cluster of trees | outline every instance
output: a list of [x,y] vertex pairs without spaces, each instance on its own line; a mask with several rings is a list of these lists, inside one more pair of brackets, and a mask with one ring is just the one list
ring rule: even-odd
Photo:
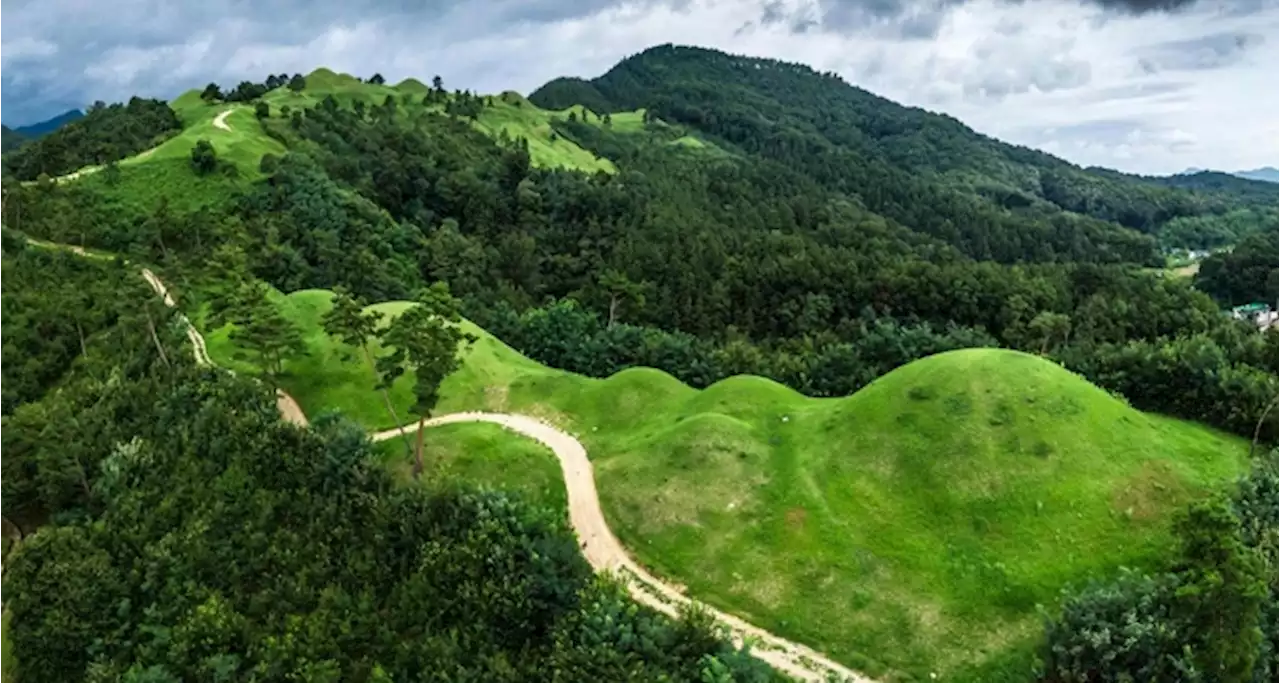
[[7,126],[0,125],[0,153],[8,153],[17,149],[29,142],[31,139],[22,133]]
[[1182,681],[1188,683],[1259,683],[1276,680],[1277,610],[1280,600],[1277,590],[1277,482],[1274,458],[1261,464],[1231,492],[1192,504],[1175,526],[1179,551],[1165,571],[1154,574],[1130,572],[1111,582],[1095,584],[1068,595],[1060,614],[1048,624],[1040,680],[1046,683],[1084,683],[1094,681]]
[[620,588],[592,577],[562,519],[497,494],[394,488],[383,471],[373,465],[370,444],[349,424],[322,421],[310,432],[280,426],[269,395],[223,377],[184,381],[154,399],[166,412],[150,411],[173,436],[153,432],[117,446],[95,486],[108,508],[95,522],[43,529],[18,551],[7,576],[13,645],[24,681],[296,679],[314,681],[399,681],[446,674],[453,680],[499,681],[564,680],[779,681],[777,674],[722,639],[702,616],[673,621],[633,604]]
[[86,166],[114,162],[148,149],[181,130],[181,123],[171,108],[162,100],[133,97],[125,104],[94,103],[84,117],[71,122],[3,157],[5,171],[20,180],[34,180],[43,174],[52,177],[72,172]]
[[3,441],[3,517],[23,529],[59,513],[75,516],[100,508],[93,483],[113,445],[132,439],[127,415],[114,400],[125,397],[142,405],[173,373],[190,364],[190,353],[181,351],[185,337],[171,310],[163,305],[134,270],[119,261],[77,256],[59,249],[27,245],[24,237],[6,228],[3,241],[5,335],[2,362],[5,405],[0,437]]
[[1212,254],[1203,260],[1195,277],[1195,286],[1209,294],[1226,307],[1254,303],[1267,303],[1274,309],[1280,307],[1280,294],[1277,283],[1280,264],[1280,231],[1272,230],[1247,236],[1231,250]]
[[306,86],[305,77],[300,74],[290,76],[284,73],[268,75],[263,82],[242,81],[233,89],[224,92],[218,84],[210,82],[201,93],[200,98],[207,102],[223,101],[228,102],[250,102],[258,99],[268,92],[277,88],[286,86],[291,90],[295,92],[303,90]]

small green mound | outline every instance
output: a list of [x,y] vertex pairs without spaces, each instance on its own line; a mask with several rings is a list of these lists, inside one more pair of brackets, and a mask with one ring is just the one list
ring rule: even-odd
[[305,76],[306,85],[307,89],[324,90],[340,89],[347,87],[357,87],[362,84],[359,79],[349,74],[339,73],[321,66]]
[[408,94],[424,95],[431,90],[426,84],[414,78],[410,77],[401,81],[394,86],[396,90]]
[[[425,434],[422,481],[433,483],[457,482],[515,492],[536,505],[548,507],[568,516],[567,495],[559,465],[553,453],[540,444],[490,423],[457,423],[434,428]],[[377,447],[384,465],[406,481],[411,478],[412,460],[401,439],[394,438],[379,443]],[[413,443],[414,435],[408,434],[408,442]]]
[[[599,380],[541,367],[468,322],[478,341],[468,350],[464,367],[444,384],[439,412],[485,410],[530,414],[560,425],[581,439],[593,460],[604,509],[613,529],[640,561],[687,587],[693,595],[879,677],[958,676],[985,663],[1025,659],[1041,627],[1036,605],[1053,606],[1062,587],[1128,567],[1154,566],[1170,549],[1169,517],[1191,499],[1244,471],[1247,447],[1240,440],[1194,424],[1141,413],[1083,379],[1038,356],[997,349],[970,349],[931,356],[896,369],[849,398],[812,400],[767,379],[741,376],[696,391],[657,369],[635,368]],[[310,354],[287,364],[283,384],[309,412],[338,407],[370,428],[385,428],[390,423],[361,354],[332,342],[317,327],[331,294],[305,290],[279,299],[287,315],[303,326]],[[225,330],[207,334],[209,350],[220,364],[234,360]],[[403,415],[411,402],[408,376],[391,390]],[[393,316],[413,304],[393,301],[373,308]]]

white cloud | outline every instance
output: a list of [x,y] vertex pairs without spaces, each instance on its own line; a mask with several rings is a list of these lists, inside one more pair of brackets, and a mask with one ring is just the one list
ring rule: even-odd
[[658,43],[696,44],[739,53],[803,62],[896,101],[951,114],[984,134],[1054,152],[1080,164],[1112,166],[1138,172],[1169,173],[1191,166],[1231,169],[1275,165],[1280,154],[1277,33],[1280,13],[1274,5],[1219,7],[1200,5],[1173,12],[1121,13],[1069,0],[1012,3],[988,0],[756,0],[594,0],[590,2],[489,0],[433,4],[433,9],[407,10],[402,3],[302,3],[286,0],[249,4],[212,1],[157,11],[150,1],[86,6],[74,0],[19,4],[8,13],[7,34],[25,37],[3,42],[5,103],[41,113],[96,98],[121,99],[133,93],[167,97],[212,80],[228,84],[274,72],[305,72],[320,65],[368,76],[377,70],[390,80],[441,74],[449,86],[489,92],[511,89],[527,92],[557,75],[595,76],[626,56]]

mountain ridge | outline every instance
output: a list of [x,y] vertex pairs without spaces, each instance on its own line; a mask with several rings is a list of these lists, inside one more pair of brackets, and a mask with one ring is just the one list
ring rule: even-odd
[[975,131],[953,117],[902,105],[847,83],[836,74],[778,60],[732,55],[709,48],[659,45],[624,59],[596,79],[554,78],[528,97],[538,107],[556,109],[580,103],[604,112],[644,109],[654,118],[686,126],[726,148],[736,149],[755,159],[777,162],[893,221],[949,242],[980,261],[1056,260],[1063,251],[1083,249],[1119,260],[1156,262],[1162,229],[1178,219],[1208,217],[1213,221],[1244,203],[1258,213],[1247,220],[1249,230],[1260,230],[1275,222],[1270,213],[1280,196],[1261,188],[1252,194],[1204,184],[1190,187],[1107,169],[1084,168],[1041,151],[1003,142]]

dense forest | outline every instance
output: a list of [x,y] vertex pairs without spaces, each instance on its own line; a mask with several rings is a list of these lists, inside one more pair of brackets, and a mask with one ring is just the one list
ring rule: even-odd
[[21,133],[6,126],[0,126],[0,153],[7,153],[15,150],[29,142],[29,138]]
[[1260,209],[1251,230],[1274,229],[1277,189],[1264,183],[1242,194],[1239,183],[1217,188],[1206,182],[1185,181],[1194,193],[1160,182],[1100,169],[1081,169],[1041,152],[1005,144],[980,135],[949,117],[899,105],[849,85],[833,73],[818,73],[802,65],[730,55],[707,49],[664,45],[624,60],[597,80],[557,79],[529,96],[540,107],[558,109],[578,102],[603,113],[644,108],[661,120],[682,123],[754,157],[780,161],[803,172],[827,188],[857,199],[874,212],[952,243],[970,256],[1004,261],[1037,260],[1137,261],[1155,259],[1155,242],[1142,236],[1158,235],[1168,222],[1179,217],[1219,216],[1244,203]]
[[[586,104],[600,120],[556,119],[555,134],[615,163],[617,174],[535,167],[524,139],[484,135],[473,124],[488,100],[435,87],[424,96],[440,109],[415,108],[394,97],[280,112],[259,106],[258,126],[290,151],[261,159],[261,179],[196,210],[123,201],[102,184],[22,182],[137,153],[178,128],[172,109],[154,100],[95,108],[83,119],[4,158],[4,224],[36,238],[97,248],[160,267],[199,304],[219,305],[220,288],[341,288],[368,302],[409,298],[427,284],[446,282],[469,318],[539,362],[601,378],[636,364],[660,368],[697,387],[743,372],[770,377],[812,396],[847,396],[895,367],[946,349],[999,345],[1045,355],[1144,409],[1195,420],[1272,445],[1277,436],[1278,337],[1223,314],[1223,305],[1276,297],[1276,189],[1210,174],[1156,180],[1086,168],[980,136],[953,119],[895,105],[805,67],[667,46],[632,57],[596,81],[558,80],[531,96],[544,108]],[[498,493],[393,487],[358,429],[338,416],[319,417],[310,431],[280,424],[266,384],[190,365],[178,324],[122,259],[91,259],[31,245],[5,231],[4,515],[24,527],[53,522],[27,543],[5,578],[25,680],[34,680],[413,680],[433,672],[452,680],[774,680],[772,671],[720,640],[700,615],[674,622],[630,604],[618,587],[592,578],[561,519]],[[1165,571],[1083,588],[1055,615],[1042,656],[1046,681],[1093,680],[1103,661],[1116,676],[1252,681],[1274,670],[1275,649],[1261,652],[1253,630],[1275,601],[1274,529],[1259,522],[1274,505],[1274,473],[1261,469],[1236,490],[1188,510],[1178,530],[1182,550]],[[1206,260],[1194,282],[1149,272],[1164,263],[1162,247],[1236,246]],[[281,76],[205,92],[207,101],[251,102],[272,88],[306,89],[305,78]],[[640,129],[614,129],[602,115],[644,107]],[[1207,625],[1209,605],[1229,603],[1232,622]],[[1138,635],[1122,643],[1097,636],[1121,622]]]
[[1250,235],[1242,240],[1231,250],[1213,254],[1205,259],[1196,275],[1195,283],[1198,288],[1209,294],[1224,305],[1233,306],[1254,303],[1267,303],[1274,307],[1278,305],[1280,294],[1277,288],[1277,254],[1280,250],[1280,233],[1273,231],[1266,233]]

